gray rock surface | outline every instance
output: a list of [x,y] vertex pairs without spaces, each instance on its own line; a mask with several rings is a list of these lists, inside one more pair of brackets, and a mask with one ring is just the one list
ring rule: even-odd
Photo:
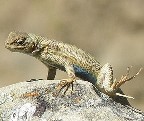
[[38,81],[28,82],[22,82],[1,88],[0,89],[0,121],[109,121],[107,120],[114,121],[144,121],[144,112],[138,110],[130,106],[126,106],[122,105],[121,104],[114,101],[106,95],[100,92],[95,88],[95,90],[91,83],[85,81],[77,80],[74,84],[74,89],[73,93],[71,93],[70,88],[64,96],[63,93],[64,89],[57,95],[55,95],[56,91],[56,86],[59,81],[60,80],[36,80]]

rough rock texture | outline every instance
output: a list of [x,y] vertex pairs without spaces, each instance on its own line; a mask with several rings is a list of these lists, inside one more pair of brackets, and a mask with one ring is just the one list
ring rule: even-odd
[[116,121],[144,121],[144,112],[138,110],[132,107],[128,106],[124,106],[119,103],[115,102],[110,98],[106,95],[100,92],[89,83],[89,82],[78,80],[74,83],[74,91],[75,92],[71,93],[70,88],[64,96],[63,94],[64,88],[57,96],[56,93],[55,88],[57,84],[60,81],[56,80],[37,80],[39,81],[27,82],[23,82],[11,85],[6,87],[0,88],[0,121],[69,121],[109,121],[107,120]]

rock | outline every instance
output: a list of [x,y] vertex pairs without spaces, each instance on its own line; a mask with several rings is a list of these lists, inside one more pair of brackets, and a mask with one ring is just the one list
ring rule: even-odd
[[67,91],[65,95],[64,94],[65,89],[64,89],[59,93],[56,96],[56,86],[59,81],[60,80],[36,80],[38,81],[28,82],[22,82],[1,88],[0,89],[0,121],[109,121],[107,120],[116,121],[144,121],[144,112],[138,110],[132,107],[127,105],[123,105],[114,101],[106,95],[100,92],[95,88],[92,85],[92,84],[86,81],[78,80],[74,83],[74,90],[71,94],[71,88]]

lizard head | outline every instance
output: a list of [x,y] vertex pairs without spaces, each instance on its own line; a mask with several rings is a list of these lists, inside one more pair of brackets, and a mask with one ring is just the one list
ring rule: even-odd
[[11,32],[8,37],[5,43],[5,47],[13,52],[29,53],[32,53],[35,49],[36,51],[36,43],[27,33],[21,32]]

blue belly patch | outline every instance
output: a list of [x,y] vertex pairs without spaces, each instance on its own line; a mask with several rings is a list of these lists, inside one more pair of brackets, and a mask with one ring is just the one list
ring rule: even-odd
[[95,85],[96,81],[97,81],[96,77],[95,77],[91,74],[89,73],[84,69],[76,65],[73,65],[75,73],[75,75],[83,80],[88,81]]

